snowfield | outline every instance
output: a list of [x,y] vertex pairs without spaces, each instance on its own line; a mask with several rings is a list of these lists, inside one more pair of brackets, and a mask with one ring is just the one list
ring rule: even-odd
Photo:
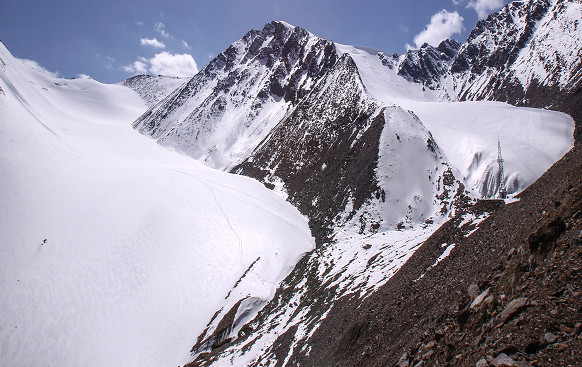
[[104,85],[87,78],[70,80],[56,79],[31,69],[15,58],[0,43],[0,202],[3,208],[0,218],[0,366],[175,366],[190,361],[189,350],[214,313],[222,307],[230,307],[224,298],[254,261],[253,267],[236,287],[238,293],[267,300],[303,254],[315,246],[305,219],[292,206],[254,180],[217,171],[160,146],[150,139],[131,129],[131,123],[148,108],[135,92],[120,85]]

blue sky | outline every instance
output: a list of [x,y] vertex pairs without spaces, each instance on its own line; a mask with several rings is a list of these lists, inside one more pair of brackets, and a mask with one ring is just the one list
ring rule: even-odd
[[210,1],[190,0],[102,0],[98,1],[78,0],[39,1],[35,0],[2,0],[0,7],[0,39],[16,57],[34,60],[48,70],[67,78],[85,74],[103,82],[117,82],[139,73],[186,75],[204,67],[211,59],[251,29],[259,29],[272,20],[283,20],[302,27],[319,36],[339,43],[373,47],[388,52],[404,53],[408,47],[427,42],[434,43],[449,36],[463,42],[478,20],[501,7],[508,0],[410,0],[406,1],[352,0],[214,0]]

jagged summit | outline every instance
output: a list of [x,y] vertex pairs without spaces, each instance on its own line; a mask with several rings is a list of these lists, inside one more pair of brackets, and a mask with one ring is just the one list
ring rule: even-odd
[[451,59],[455,57],[457,53],[461,46],[462,45],[455,40],[453,39],[447,39],[443,41],[437,46],[437,50],[444,54],[444,57]]
[[252,30],[220,54],[188,82],[159,104],[153,107],[133,124],[140,132],[150,135],[164,145],[169,145],[214,167],[223,168],[234,165],[259,143],[280,120],[290,108],[299,102],[338,59],[333,43],[319,38],[299,27],[292,28],[281,22],[270,22],[261,30]]
[[421,46],[419,50],[409,50],[400,62],[398,69],[398,75],[405,77],[407,79],[416,83],[421,83],[432,89],[438,89],[440,80],[448,73],[450,64],[454,59],[461,46],[456,40],[443,40],[436,48],[426,43]]

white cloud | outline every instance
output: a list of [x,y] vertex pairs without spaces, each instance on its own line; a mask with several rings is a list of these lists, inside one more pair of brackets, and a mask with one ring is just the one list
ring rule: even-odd
[[198,67],[193,57],[188,54],[171,54],[167,52],[164,52],[157,54],[149,60],[150,64],[150,72],[157,75],[162,75],[183,77],[192,76],[198,72]]
[[504,5],[504,0],[473,0],[468,3],[467,7],[474,8],[478,15],[479,19],[484,19],[490,13],[495,10],[501,9]]
[[139,21],[135,21],[135,24],[139,26],[143,26],[144,24],[144,22],[140,20]]
[[161,22],[154,24],[154,30],[157,32],[165,38],[173,39],[173,38],[170,34],[166,32],[165,27],[165,25]]
[[148,46],[152,46],[156,48],[165,48],[165,44],[164,43],[159,41],[155,38],[152,39],[142,38],[140,40],[141,45]]
[[186,77],[192,76],[198,72],[198,66],[192,55],[186,54],[172,54],[163,50],[162,52],[149,59],[142,56],[138,57],[136,61],[131,64],[124,66],[123,70],[128,73],[137,74],[147,74]]
[[106,56],[105,61],[105,67],[108,69],[114,69],[114,63],[116,63],[116,59],[115,58],[110,56]]
[[425,29],[414,37],[414,42],[417,48],[419,48],[425,43],[436,46],[442,41],[449,38],[456,33],[460,33],[463,29],[463,17],[456,12],[449,12],[446,10],[442,10],[432,16],[430,22]]
[[188,43],[184,40],[181,40],[182,45],[187,49],[191,49],[191,48]]
[[57,72],[51,72],[46,69],[38,64],[36,61],[27,59],[20,59],[21,62],[30,68],[51,77],[55,78],[59,77],[59,73]]
[[146,74],[148,70],[147,69],[147,63],[139,60],[137,61],[136,61],[132,64],[128,65],[123,68],[126,72],[130,73],[141,74]]
[[140,56],[136,61],[131,64],[124,66],[123,69],[126,72],[136,74],[148,74],[184,77],[189,77],[195,75],[198,71],[197,65],[193,57],[188,54],[172,54],[164,51],[157,54],[153,57],[149,59]]

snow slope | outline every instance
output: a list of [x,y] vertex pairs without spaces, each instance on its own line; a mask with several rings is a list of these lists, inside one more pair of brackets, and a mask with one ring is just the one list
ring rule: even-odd
[[224,298],[250,265],[254,265],[237,287],[238,292],[264,299],[271,297],[277,284],[293,267],[302,254],[314,246],[306,221],[292,206],[253,180],[216,171],[160,146],[131,129],[131,122],[147,109],[136,93],[120,85],[104,85],[90,79],[54,79],[29,68],[16,59],[0,43],[0,202],[3,208],[0,217],[0,366],[174,366],[188,362],[188,351],[215,311],[224,305]]

